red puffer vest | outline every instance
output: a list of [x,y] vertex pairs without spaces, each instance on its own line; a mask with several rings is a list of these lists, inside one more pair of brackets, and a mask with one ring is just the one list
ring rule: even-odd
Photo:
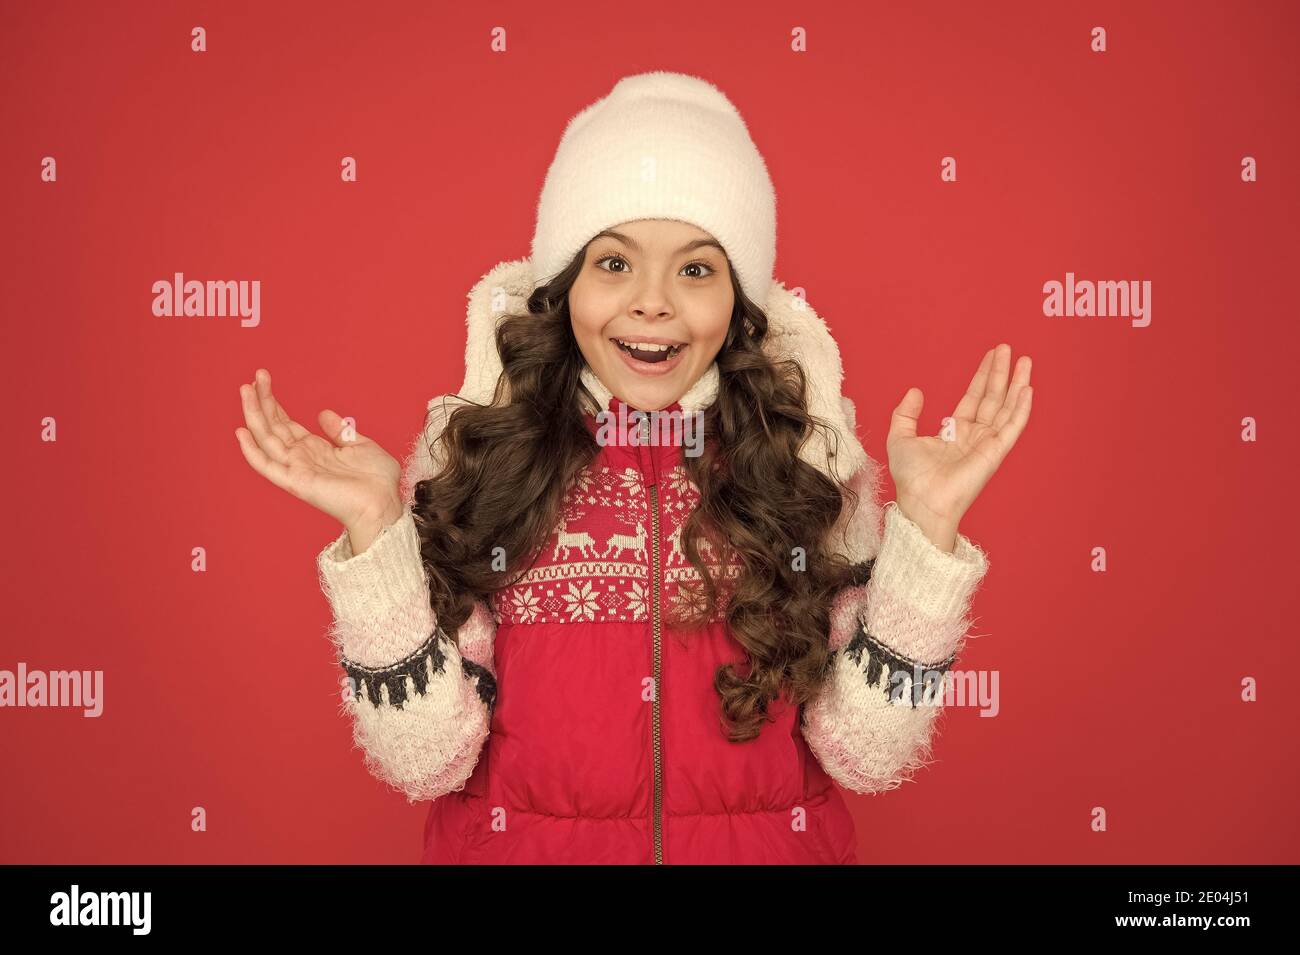
[[[607,444],[567,493],[560,522],[528,571],[514,584],[494,594],[496,697],[483,754],[463,789],[433,800],[426,823],[425,863],[545,863],[577,860],[588,863],[855,863],[855,826],[841,795],[808,747],[800,731],[799,711],[783,697],[768,706],[770,721],[753,741],[730,743],[721,729],[719,696],[713,686],[715,671],[726,662],[745,663],[747,656],[718,613],[707,629],[686,634],[669,627],[663,616],[684,582],[699,578],[680,548],[681,529],[700,496],[683,467],[683,447],[676,443],[642,443]],[[632,412],[615,396],[607,406],[614,416]],[[583,416],[594,435],[595,416]]]

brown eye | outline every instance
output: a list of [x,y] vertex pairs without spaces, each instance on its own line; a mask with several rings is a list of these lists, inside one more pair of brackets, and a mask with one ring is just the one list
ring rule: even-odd
[[701,267],[708,270],[708,273],[704,275],[693,275],[687,277],[699,279],[706,278],[710,275],[714,274],[716,270],[708,262],[696,260],[683,267],[683,271],[688,268]]
[[[599,258],[593,263],[596,267],[600,268],[604,262],[611,261],[617,261],[621,262],[625,265],[627,265],[626,261],[621,256],[614,254],[609,254]],[[605,269],[603,270],[614,272],[622,272],[624,269],[615,270],[611,269]]]

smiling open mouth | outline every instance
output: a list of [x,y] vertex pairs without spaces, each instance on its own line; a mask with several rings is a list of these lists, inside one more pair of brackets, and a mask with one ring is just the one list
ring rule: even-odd
[[625,341],[617,338],[610,339],[621,349],[637,360],[649,364],[654,364],[669,361],[687,346],[683,344],[672,345]]

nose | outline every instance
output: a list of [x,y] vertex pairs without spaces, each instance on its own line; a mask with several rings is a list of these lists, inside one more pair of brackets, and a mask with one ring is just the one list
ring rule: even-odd
[[646,299],[647,304],[633,305],[630,310],[631,315],[641,320],[654,321],[670,318],[672,314],[671,308],[666,304],[649,304]]
[[628,314],[638,320],[659,321],[670,318],[675,314],[670,292],[671,279],[657,273],[653,270],[646,270],[632,290]]
[[674,312],[671,302],[660,286],[655,283],[649,283],[641,287],[634,293],[629,311],[630,315],[638,319],[652,321],[670,318]]

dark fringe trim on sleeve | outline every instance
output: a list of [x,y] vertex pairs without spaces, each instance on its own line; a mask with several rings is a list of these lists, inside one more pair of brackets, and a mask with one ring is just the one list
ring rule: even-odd
[[476,688],[480,699],[487,707],[490,715],[494,710],[497,692],[497,686],[494,675],[485,667],[468,659],[462,658],[462,669],[466,677],[476,679]]
[[[363,685],[373,707],[381,706],[381,687],[388,687],[388,704],[401,710],[407,700],[406,679],[410,678],[418,695],[425,695],[431,672],[435,675],[444,672],[446,657],[441,644],[451,639],[439,628],[435,628],[434,633],[414,652],[396,663],[383,668],[375,669],[362,666],[341,656],[340,664],[350,679],[359,699]],[[462,658],[461,664],[462,674],[466,679],[475,679],[478,697],[491,711],[494,707],[496,695],[496,681],[490,671],[476,663]]]
[[[911,702],[914,709],[937,683],[942,681],[955,662],[956,656],[952,655],[942,662],[930,664],[912,660],[894,651],[867,632],[859,619],[855,635],[841,651],[847,654],[860,668],[864,666],[863,655],[867,656],[865,667],[866,683],[871,686],[881,686],[887,698],[892,700],[892,694],[896,693],[901,681],[895,682],[894,674],[902,671],[912,678]],[[881,680],[886,671],[890,678]]]

